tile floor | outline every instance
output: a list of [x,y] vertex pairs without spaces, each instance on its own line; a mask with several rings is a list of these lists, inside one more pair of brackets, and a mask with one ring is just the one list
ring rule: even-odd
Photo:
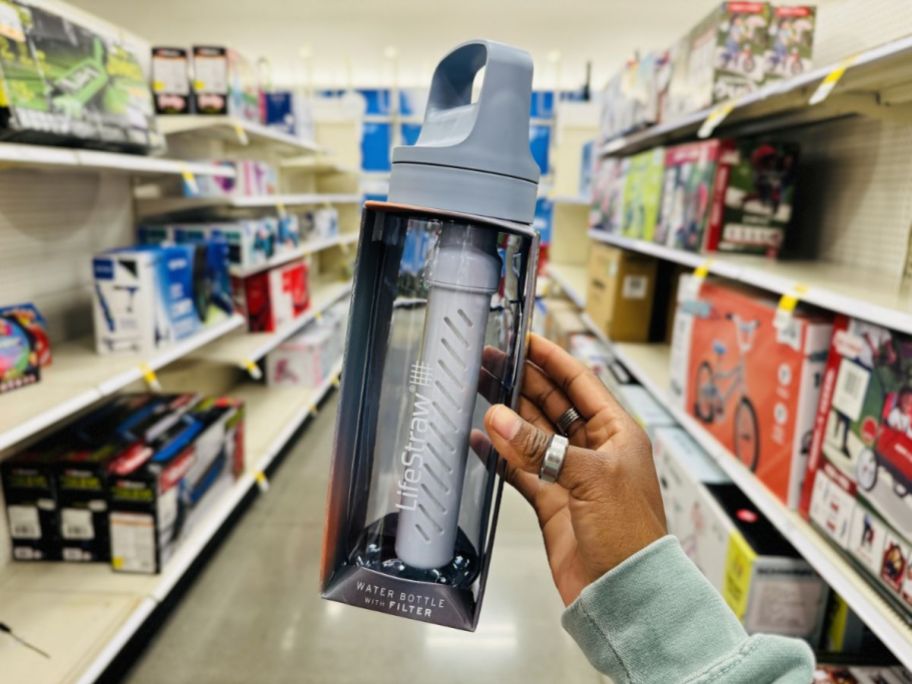
[[524,501],[512,491],[506,491],[485,602],[477,632],[469,633],[405,620],[321,600],[317,592],[324,499],[336,401],[335,395],[305,432],[274,475],[269,492],[257,499],[219,549],[133,668],[127,681],[132,684],[237,683],[413,683],[460,684],[468,682],[594,684],[605,681],[588,664],[558,621],[563,607],[552,585],[535,519]]

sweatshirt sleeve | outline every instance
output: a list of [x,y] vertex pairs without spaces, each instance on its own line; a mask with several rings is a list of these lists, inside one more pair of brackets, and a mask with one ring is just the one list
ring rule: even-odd
[[610,676],[616,684],[662,683],[791,684],[808,684],[813,678],[814,657],[810,647],[802,640],[770,635],[747,635],[741,624],[718,593],[686,555],[675,537],[668,535],[638,552],[585,588],[563,614],[562,623],[596,669]]

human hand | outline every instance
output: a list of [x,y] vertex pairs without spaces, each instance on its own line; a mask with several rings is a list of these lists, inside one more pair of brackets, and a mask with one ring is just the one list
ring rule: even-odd
[[[503,405],[492,406],[485,415],[485,427],[493,445],[506,462],[505,478],[532,504],[539,521],[554,582],[566,606],[574,601],[583,588],[624,560],[666,534],[665,516],[649,440],[642,428],[622,409],[596,375],[562,348],[537,335],[531,335],[518,413]],[[551,485],[539,479],[541,464],[558,418],[572,405],[582,417],[568,428],[569,447],[557,482]],[[473,444],[486,440],[479,431],[473,432]],[[485,356],[501,353],[489,348]]]

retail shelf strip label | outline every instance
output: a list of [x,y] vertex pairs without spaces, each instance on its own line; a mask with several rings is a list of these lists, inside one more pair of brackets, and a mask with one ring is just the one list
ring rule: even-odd
[[721,103],[711,110],[698,131],[697,136],[702,139],[710,137],[715,129],[723,122],[734,109],[737,102],[731,99]]
[[826,100],[842,78],[848,69],[858,61],[860,55],[856,54],[848,57],[839,62],[823,79],[814,92],[808,102],[809,105],[816,105]]
[[245,359],[241,364],[242,368],[247,371],[252,379],[257,380],[262,379],[262,372],[257,363],[249,359]]
[[245,146],[249,145],[249,139],[245,130],[240,124],[236,123],[233,128],[237,139],[240,145]]
[[153,368],[149,364],[144,362],[139,365],[139,370],[144,380],[152,391],[157,392],[162,392],[162,387]]
[[254,478],[261,492],[266,493],[269,489],[269,483],[268,479],[266,475],[263,471],[257,471],[254,476]]

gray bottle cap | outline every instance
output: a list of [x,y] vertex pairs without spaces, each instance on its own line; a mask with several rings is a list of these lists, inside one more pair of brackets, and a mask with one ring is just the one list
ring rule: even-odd
[[[533,66],[531,56],[525,51],[496,42],[477,40],[459,45],[441,61],[433,76],[424,122],[416,146],[397,146],[393,152],[389,201],[478,215],[529,224],[533,221],[539,171],[529,149],[530,106]],[[477,102],[471,101],[475,75],[485,68],[483,84]]]

